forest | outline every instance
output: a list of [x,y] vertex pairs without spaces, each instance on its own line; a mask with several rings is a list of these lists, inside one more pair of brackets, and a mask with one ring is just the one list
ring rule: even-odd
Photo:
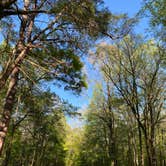
[[[0,7],[0,166],[7,166],[166,166],[166,0],[139,0],[141,8],[135,9],[135,14],[124,13],[119,10],[119,14],[111,11],[110,7],[114,0],[0,0]],[[71,99],[77,98],[86,99],[79,97],[85,94],[91,98],[86,100],[86,107]],[[138,30],[139,25],[145,18],[147,26],[146,30]],[[80,123],[72,126],[72,119]]]

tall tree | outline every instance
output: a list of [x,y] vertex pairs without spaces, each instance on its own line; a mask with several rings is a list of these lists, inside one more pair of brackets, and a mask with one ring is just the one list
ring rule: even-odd
[[[146,43],[140,42],[138,38],[131,37],[127,37],[120,43],[116,46],[103,46],[99,47],[97,53],[101,53],[105,55],[103,62],[102,70],[105,77],[113,84],[116,93],[122,97],[130,109],[134,116],[138,124],[138,128],[140,140],[140,151],[142,156],[142,133],[144,135],[147,153],[148,163],[150,165],[157,165],[156,152],[155,145],[155,141],[156,125],[160,122],[161,114],[164,108],[165,85],[164,80],[165,80],[164,71],[162,67],[163,59],[163,55],[151,40]],[[142,160],[142,157],[138,160]]]
[[81,71],[80,72],[82,66],[77,55],[79,55],[82,49],[84,49],[90,37],[96,38],[98,35],[107,30],[108,20],[110,16],[109,12],[104,9],[98,8],[98,1],[70,1],[71,8],[69,8],[68,1],[54,1],[50,3],[50,1],[36,1],[24,0],[21,4],[17,3],[16,6],[27,12],[34,10],[46,10],[47,8],[48,13],[44,13],[42,17],[38,12],[25,15],[18,15],[18,23],[19,27],[15,30],[18,38],[12,44],[14,46],[8,57],[9,57],[5,66],[4,66],[0,75],[0,88],[2,90],[9,78],[8,90],[7,92],[2,115],[0,127],[0,152],[2,149],[8,128],[13,107],[14,107],[15,97],[17,90],[17,86],[21,71],[27,76],[26,72],[22,69],[24,63],[29,63],[25,66],[32,65],[37,67],[36,72],[40,69],[40,70],[44,71],[44,78],[49,79],[55,79],[67,84],[66,89],[74,89],[80,91],[85,85]]

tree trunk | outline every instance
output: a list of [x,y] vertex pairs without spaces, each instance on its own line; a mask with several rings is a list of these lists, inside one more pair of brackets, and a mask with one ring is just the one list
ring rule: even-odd
[[7,147],[6,154],[5,158],[3,162],[3,166],[8,166],[9,164],[11,153],[13,142],[13,140],[15,132],[15,127],[13,124],[11,134],[11,139],[10,137],[9,143]]
[[34,166],[35,159],[36,153],[36,148],[33,153],[32,160],[30,166]]
[[0,125],[0,154],[1,156],[2,152],[4,144],[8,129],[12,113],[13,107],[14,107],[16,91],[18,78],[19,71],[18,67],[15,67],[13,71],[12,70],[11,78],[10,80],[8,89],[5,102],[2,115]]
[[16,49],[20,50],[18,49],[22,49],[22,52],[21,50],[18,56],[16,55],[18,51],[15,50],[15,54],[13,51],[13,56],[16,56],[17,57],[12,65],[11,62],[8,62],[8,66],[7,64],[5,71],[2,72],[0,76],[0,91],[3,89],[7,81],[11,74],[14,69],[15,68],[22,62],[26,55],[26,51],[27,52],[29,48],[27,47],[24,48],[21,44],[21,46],[18,45],[17,47],[19,47]]
[[139,148],[140,152],[139,150],[139,156],[138,158],[139,162],[138,160],[139,166],[143,166],[143,157],[142,144],[142,133],[140,125],[138,123],[138,127],[139,141]]
[[154,139],[153,134],[151,135],[146,135],[145,133],[145,141],[147,154],[148,164],[148,166],[157,166],[156,157],[155,149],[154,144]]
[[[13,55],[15,59],[13,64],[8,66],[5,74],[3,72],[2,77],[0,80],[0,86],[2,82],[3,87],[4,86],[6,82],[6,80],[10,77],[9,85],[7,93],[5,102],[1,119],[0,124],[0,155],[1,155],[3,148],[9,125],[12,113],[13,107],[14,107],[16,91],[18,79],[19,71],[19,67],[23,60],[29,48],[24,46],[25,41],[26,37],[26,33],[27,23],[29,18],[28,16],[24,16],[21,22],[19,37],[19,40],[16,46],[16,48],[14,52],[13,51]],[[24,3],[24,10],[27,11],[29,7],[30,3],[30,0],[25,0]],[[29,25],[29,33],[31,33],[32,29],[31,25]],[[11,0],[10,2],[11,4],[13,0]],[[32,20],[32,26],[33,24],[33,18]],[[1,86],[0,90],[2,88]]]
[[16,2],[16,0],[1,0],[0,3],[0,7],[1,9],[5,9],[9,8],[12,4]]
[[[30,46],[27,44],[31,44],[29,45],[33,44],[29,42],[26,44],[25,45],[26,37],[28,40],[32,32],[32,28],[34,23],[34,17],[31,17],[27,15],[25,17],[25,14],[22,18],[19,33],[19,39],[12,54],[13,54],[14,62],[13,64],[10,60],[9,60],[6,67],[5,68],[0,74],[0,92],[4,87],[13,70],[19,66],[25,57],[27,52],[28,51]],[[24,0],[24,11],[28,11],[29,10],[30,0]],[[17,0],[5,0],[2,2],[0,2],[0,7],[3,3],[5,5],[10,4],[10,5],[16,1]],[[28,23],[28,19],[30,19],[31,20],[29,24]],[[1,11],[0,13],[0,18],[1,16]],[[28,34],[27,36],[27,32],[28,30]]]
[[150,143],[151,157],[152,166],[157,166],[156,155],[154,143],[154,138],[155,140],[154,136],[154,132],[152,128],[151,134]]
[[156,156],[155,143],[155,129],[154,120],[153,111],[150,112],[152,112],[151,115],[152,113],[151,118],[151,127],[150,125],[151,130],[149,131],[151,131],[150,136],[150,142],[151,154],[152,166],[157,166]]

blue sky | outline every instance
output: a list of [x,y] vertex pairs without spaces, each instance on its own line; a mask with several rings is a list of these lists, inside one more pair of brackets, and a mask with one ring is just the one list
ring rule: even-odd
[[108,8],[114,13],[116,14],[117,12],[117,14],[124,13],[128,13],[130,17],[131,16],[132,16],[137,13],[138,10],[140,9],[142,2],[141,0],[105,0],[105,3]]

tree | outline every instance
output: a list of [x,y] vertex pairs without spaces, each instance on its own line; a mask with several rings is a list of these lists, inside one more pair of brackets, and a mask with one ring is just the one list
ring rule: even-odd
[[[66,153],[64,148],[64,144],[66,133],[66,122],[64,116],[65,113],[73,113],[73,109],[70,110],[70,105],[65,102],[61,101],[59,97],[49,92],[42,92],[37,89],[33,87],[33,89],[29,91],[24,87],[19,95],[20,99],[19,100],[18,106],[12,116],[12,123],[10,123],[9,131],[4,150],[3,162],[1,162],[1,165],[11,165],[15,164],[20,165],[22,164],[27,165],[31,165],[35,166],[40,165],[64,165],[65,159],[65,155]],[[66,112],[66,107],[68,108],[68,112]]]
[[93,96],[87,110],[85,114],[85,126],[79,129],[74,129],[71,135],[71,139],[67,139],[68,151],[67,160],[67,164],[73,166],[81,166],[85,165],[90,166],[99,165],[103,166],[112,165],[129,165],[133,166],[134,162],[133,156],[132,145],[127,143],[129,138],[132,139],[132,135],[128,138],[128,133],[132,134],[130,129],[134,127],[127,124],[128,121],[122,111],[122,107],[124,109],[123,101],[116,98],[110,91],[108,92],[107,86],[106,91],[98,84],[95,89]]
[[[8,87],[1,120],[0,135],[0,152],[2,149],[8,128],[17,90],[17,86],[19,82],[20,72],[29,77],[22,67],[25,63],[27,67],[31,65],[37,67],[36,71],[45,76],[43,79],[55,79],[67,84],[66,89],[74,89],[80,92],[81,88],[86,86],[85,84],[84,77],[80,71],[82,66],[78,55],[80,54],[81,50],[85,48],[85,38],[88,39],[92,37],[96,38],[98,35],[107,30],[108,20],[110,16],[109,12],[98,7],[98,1],[70,1],[72,9],[71,7],[69,10],[68,1],[57,1],[49,3],[49,1],[28,1],[23,2],[20,6],[16,4],[19,8],[23,8],[24,12],[28,12],[32,10],[46,10],[47,8],[48,13],[46,13],[42,16],[37,12],[26,15],[18,15],[19,27],[16,31],[16,33],[18,40],[14,40],[14,43],[8,39],[9,43],[12,42],[13,47],[8,55],[6,65],[2,69],[0,76],[0,89],[2,90],[9,79]],[[46,21],[44,20],[48,17],[50,20]],[[40,26],[41,21],[44,25]]]
[[158,26],[159,24],[163,26],[166,26],[165,20],[165,16],[166,12],[164,5],[165,7],[165,0],[156,0],[158,1],[150,0],[146,0],[145,3],[145,8],[147,11],[148,9],[151,15],[151,21],[152,25],[156,26],[156,25]]
[[164,37],[166,33],[166,22],[165,24],[166,16],[166,8],[165,10],[166,1],[164,0],[146,0],[144,3],[143,11],[150,17],[150,23],[152,31],[153,32],[155,37],[162,41],[163,43],[162,42],[164,49],[165,47],[165,37]]
[[81,128],[77,128],[71,129],[69,125],[67,128],[66,138],[65,141],[65,149],[66,153],[65,160],[65,164],[69,166],[75,166],[80,164],[79,156],[80,154],[81,147],[83,135],[83,130]]
[[161,114],[164,108],[164,95],[165,97],[164,88],[165,88],[164,79],[165,79],[162,67],[163,60],[163,56],[153,42],[149,41],[145,43],[136,38],[130,36],[126,38],[116,46],[98,46],[97,55],[104,54],[102,70],[104,75],[113,85],[118,96],[124,100],[126,104],[133,114],[137,122],[139,134],[141,158],[138,160],[142,160],[142,134],[143,132],[146,147],[148,162],[149,165],[156,165],[157,163],[155,144],[155,140],[156,126],[160,122]]

